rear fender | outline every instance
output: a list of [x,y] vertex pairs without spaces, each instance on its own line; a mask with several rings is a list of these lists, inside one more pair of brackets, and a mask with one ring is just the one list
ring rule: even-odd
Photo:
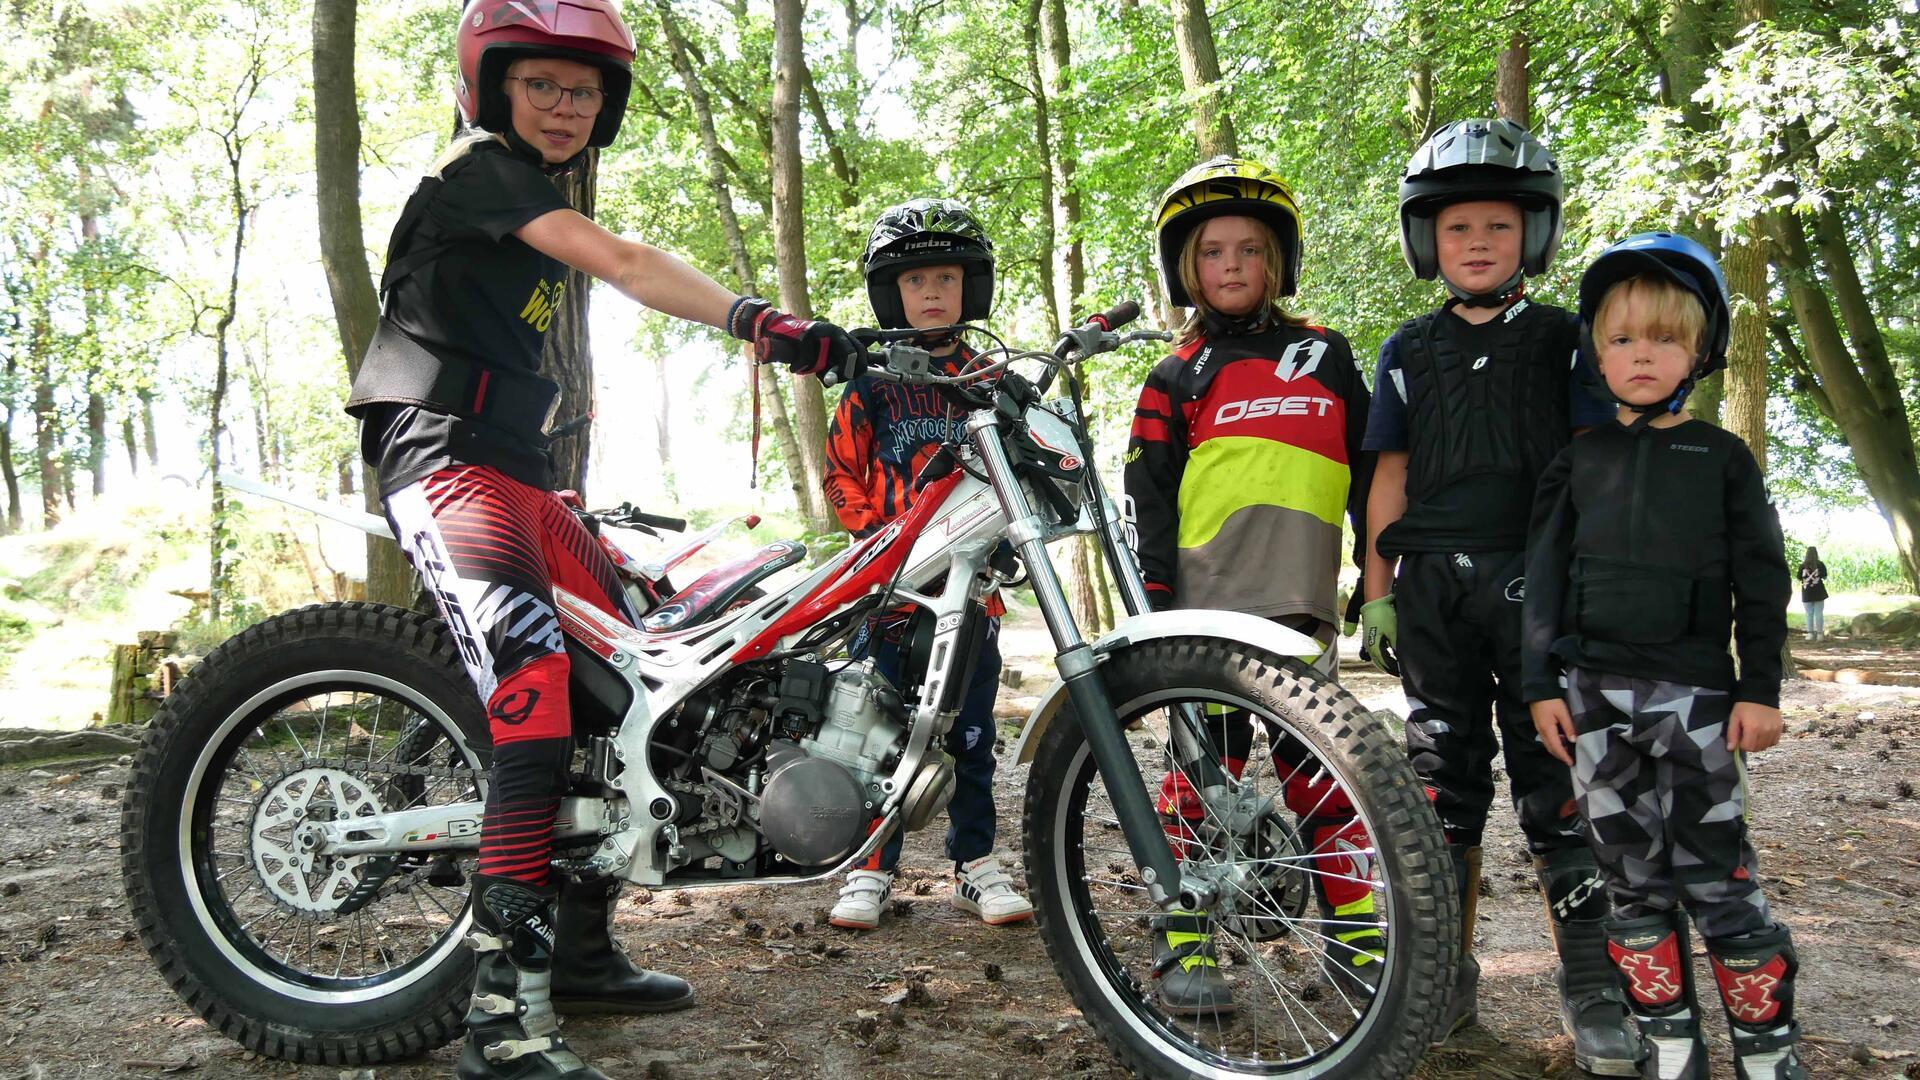
[[[1242,613],[1201,609],[1179,609],[1130,616],[1092,645],[1101,660],[1130,645],[1163,638],[1180,637],[1210,638],[1244,645],[1272,655],[1297,658],[1310,665],[1325,652],[1325,646],[1310,637],[1266,619]],[[1068,697],[1064,680],[1055,679],[1027,719],[1013,750],[1015,763],[1029,763],[1053,718],[1065,707]]]

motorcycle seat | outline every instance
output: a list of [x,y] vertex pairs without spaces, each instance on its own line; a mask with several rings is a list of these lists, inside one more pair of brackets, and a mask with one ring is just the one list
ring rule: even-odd
[[782,540],[768,545],[753,554],[716,567],[670,597],[657,609],[642,619],[643,629],[658,633],[687,629],[730,609],[761,581],[803,559],[808,551],[804,545],[794,541]]

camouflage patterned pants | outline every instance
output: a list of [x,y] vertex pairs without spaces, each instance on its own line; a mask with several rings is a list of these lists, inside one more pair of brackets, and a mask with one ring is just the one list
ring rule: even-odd
[[1729,693],[1669,682],[1570,668],[1567,699],[1576,729],[1574,788],[1597,861],[1605,872],[1617,917],[1629,919],[1670,911],[1683,902],[1703,937],[1716,938],[1767,930],[1772,924],[1758,881],[1757,857],[1747,835],[1745,772],[1740,754],[1726,746],[1726,726],[1732,704]]

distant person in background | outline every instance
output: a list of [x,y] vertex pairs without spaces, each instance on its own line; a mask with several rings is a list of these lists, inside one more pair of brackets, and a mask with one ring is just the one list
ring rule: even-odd
[[1797,571],[1806,618],[1806,633],[1809,641],[1819,641],[1825,639],[1824,620],[1824,604],[1829,596],[1825,583],[1829,572],[1820,559],[1816,547],[1809,546]]

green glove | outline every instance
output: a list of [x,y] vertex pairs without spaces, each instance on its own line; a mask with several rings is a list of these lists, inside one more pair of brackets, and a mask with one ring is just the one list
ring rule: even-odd
[[1400,673],[1395,647],[1397,620],[1393,597],[1388,595],[1363,604],[1360,610],[1360,621],[1362,640],[1361,655],[1386,674],[1397,677]]

